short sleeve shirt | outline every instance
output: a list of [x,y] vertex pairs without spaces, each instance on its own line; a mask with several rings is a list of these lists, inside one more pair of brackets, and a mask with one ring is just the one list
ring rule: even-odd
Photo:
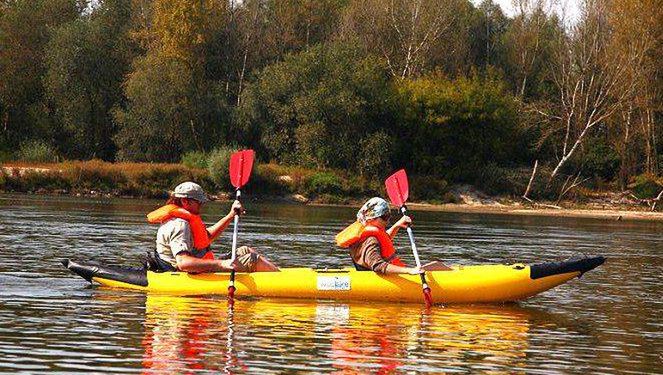
[[350,247],[350,254],[355,264],[356,264],[363,268],[372,270],[378,273],[385,274],[388,263],[382,256],[379,242],[376,237],[368,237],[367,239]]
[[179,218],[174,218],[161,225],[157,232],[156,245],[157,253],[159,254],[160,258],[177,268],[176,255],[182,252],[190,252],[194,249],[192,236],[189,224],[186,220]]

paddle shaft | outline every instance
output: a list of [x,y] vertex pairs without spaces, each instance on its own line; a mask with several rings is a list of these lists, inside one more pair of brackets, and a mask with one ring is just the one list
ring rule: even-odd
[[[238,231],[239,219],[239,215],[237,212],[234,218],[234,227],[232,241],[232,247],[231,260],[234,261],[236,257],[237,239]],[[236,200],[240,200],[241,193],[239,189],[237,189],[236,194]]]
[[[237,239],[239,224],[239,213],[236,213],[234,217],[234,224],[232,242],[231,262],[234,262],[236,258]],[[231,271],[228,290],[229,290],[229,296],[231,299],[234,295],[235,288],[234,284],[235,276],[235,271],[233,268]],[[240,200],[241,193],[238,188],[236,191],[236,200]]]
[[[406,228],[410,242],[413,254],[417,267],[421,268],[421,263],[418,254],[417,248],[414,239],[412,228],[408,225]],[[421,273],[420,275],[422,283],[422,288],[430,292],[430,288],[427,283],[425,278],[425,274]],[[407,210],[404,204],[401,208],[401,213],[406,216]]]

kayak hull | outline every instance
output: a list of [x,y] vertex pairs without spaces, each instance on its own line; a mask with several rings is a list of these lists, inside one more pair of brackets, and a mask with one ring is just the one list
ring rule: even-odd
[[[247,296],[342,300],[413,302],[419,303],[423,300],[420,279],[417,275],[381,275],[368,271],[357,271],[353,269],[335,269],[287,268],[277,272],[237,273],[235,278],[236,296]],[[434,303],[488,303],[516,301],[526,299],[566,282],[600,265],[606,260],[602,256],[554,263],[545,263],[528,266],[523,264],[495,265],[452,266],[451,270],[426,272],[427,280],[431,289]],[[64,259],[63,264],[73,272],[88,280],[108,287],[138,290],[175,295],[226,295],[230,273],[191,274],[183,272],[168,272],[158,273],[137,269],[80,263]]]

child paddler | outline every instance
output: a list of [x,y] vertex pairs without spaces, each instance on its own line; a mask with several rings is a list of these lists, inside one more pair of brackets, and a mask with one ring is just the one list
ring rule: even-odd
[[383,274],[398,273],[418,274],[424,271],[416,267],[409,267],[399,259],[394,248],[392,240],[401,228],[405,228],[412,223],[411,217],[403,215],[392,227],[386,230],[390,217],[389,203],[382,198],[374,197],[367,201],[357,212],[357,221],[346,228],[335,237],[338,246],[349,249],[350,255],[357,270],[372,271]]
[[212,226],[206,227],[200,216],[202,206],[209,200],[200,185],[192,182],[184,182],[176,187],[165,205],[147,215],[148,222],[161,225],[158,230],[156,241],[156,251],[148,253],[148,269],[155,271],[181,271],[197,273],[227,271],[234,269],[239,272],[279,271],[277,267],[253,249],[246,246],[239,247],[236,251],[236,259],[232,262],[230,253],[215,257],[210,248],[211,243],[223,232],[238,214],[244,212],[241,203],[236,200],[232,205],[229,213]]

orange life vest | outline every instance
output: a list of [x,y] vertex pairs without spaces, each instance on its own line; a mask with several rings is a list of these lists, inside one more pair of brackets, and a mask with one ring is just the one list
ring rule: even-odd
[[385,230],[372,226],[365,226],[358,221],[357,221],[352,224],[336,235],[336,241],[337,245],[343,248],[348,248],[357,243],[360,243],[370,237],[375,237],[378,241],[380,245],[380,253],[383,259],[389,263],[402,267],[406,267],[406,266],[397,255],[391,238]]
[[[205,225],[200,216],[191,213],[183,208],[173,204],[167,204],[147,214],[147,219],[149,223],[156,224],[161,224],[173,218],[180,218],[186,220],[189,224],[193,239],[194,248],[197,250],[204,250],[208,249],[211,243],[208,232]],[[203,259],[214,259],[213,253],[211,251],[207,251],[203,257]]]

